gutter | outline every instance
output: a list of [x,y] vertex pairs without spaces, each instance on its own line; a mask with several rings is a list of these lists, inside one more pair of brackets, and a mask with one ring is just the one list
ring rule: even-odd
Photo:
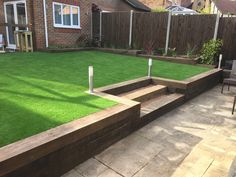
[[48,32],[47,19],[46,4],[46,0],[43,0],[43,4],[44,14],[44,19],[45,33],[45,41],[46,47],[47,49],[49,45],[48,42]]

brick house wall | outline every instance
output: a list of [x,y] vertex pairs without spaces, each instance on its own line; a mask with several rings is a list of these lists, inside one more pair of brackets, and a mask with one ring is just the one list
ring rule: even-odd
[[5,21],[5,20],[4,16],[5,18],[4,11],[4,7],[3,3],[0,3],[0,34],[4,34],[2,35],[6,36],[6,29],[4,25]]
[[[92,13],[91,9],[92,5],[91,1],[87,0],[47,0],[47,17],[48,31],[48,35],[49,47],[52,46],[61,46],[68,47],[77,45],[81,44],[82,41],[78,41],[81,36],[85,36],[89,38],[91,35],[91,13]],[[54,27],[53,20],[53,2],[58,2],[67,4],[71,5],[75,5],[80,7],[80,19],[81,29],[77,29],[61,28]],[[34,7],[38,7],[34,9],[35,18],[34,16],[35,22],[34,26],[35,30],[35,34],[37,43],[37,48],[40,49],[45,48],[45,31],[44,27],[43,8],[42,0],[37,0],[33,3],[38,3],[34,5]],[[42,12],[42,14],[39,13]]]
[[[89,38],[91,35],[91,28],[92,0],[47,0],[47,5],[46,3],[47,9],[47,14],[48,36],[49,46],[62,46],[67,47],[74,46],[79,44],[78,39],[82,36],[86,36]],[[44,13],[43,4],[43,0],[26,0],[26,7],[28,20],[29,28],[33,33],[34,49],[43,49],[46,47],[45,36]],[[59,2],[71,5],[75,5],[80,6],[80,19],[81,29],[58,28],[54,27],[53,20],[53,2]],[[8,0],[4,0],[3,2],[0,2],[0,32],[6,39],[6,28],[4,24],[5,23],[4,4],[2,4]]]

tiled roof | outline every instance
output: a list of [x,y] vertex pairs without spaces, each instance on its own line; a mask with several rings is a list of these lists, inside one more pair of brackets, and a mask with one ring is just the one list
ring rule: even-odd
[[232,14],[236,15],[236,0],[213,0],[216,6],[219,10],[221,12],[224,14]]
[[134,8],[138,10],[140,10],[150,12],[151,10],[151,9],[139,1],[137,0],[123,0],[132,6]]

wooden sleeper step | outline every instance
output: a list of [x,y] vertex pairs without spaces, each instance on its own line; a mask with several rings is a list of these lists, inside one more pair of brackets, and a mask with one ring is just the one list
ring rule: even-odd
[[144,119],[153,119],[158,117],[171,110],[180,105],[180,103],[183,103],[184,101],[184,95],[182,94],[174,93],[172,94],[164,95],[150,100],[143,103],[142,102],[141,109],[141,118]]
[[119,96],[121,96],[128,99],[134,100],[140,102],[144,102],[157,97],[167,92],[167,87],[162,85],[151,85],[153,86],[149,86],[141,88],[125,93],[121,95]]

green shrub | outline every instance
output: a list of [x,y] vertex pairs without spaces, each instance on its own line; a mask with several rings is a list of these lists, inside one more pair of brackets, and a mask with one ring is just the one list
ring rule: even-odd
[[200,63],[205,64],[215,64],[216,60],[215,59],[219,56],[221,49],[223,45],[223,41],[221,40],[211,40],[209,41],[203,45],[203,47],[201,51]]

